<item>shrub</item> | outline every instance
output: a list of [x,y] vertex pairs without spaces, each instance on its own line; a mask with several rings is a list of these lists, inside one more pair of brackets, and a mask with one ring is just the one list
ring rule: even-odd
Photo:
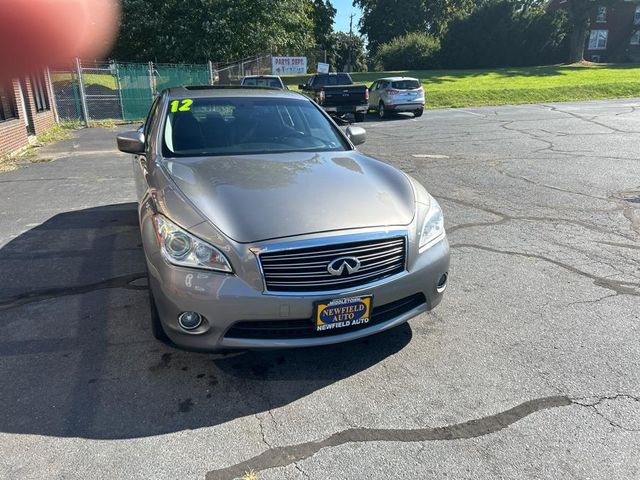
[[484,4],[470,15],[452,21],[443,39],[440,58],[443,68],[478,68],[483,67],[526,66],[558,63],[568,56],[568,45],[566,33],[566,17],[564,13],[552,13],[540,8],[522,9],[517,2],[506,0],[499,0]]
[[374,60],[376,66],[386,70],[430,69],[438,66],[437,58],[440,47],[439,41],[431,35],[420,32],[413,32],[402,36],[395,38],[379,47]]

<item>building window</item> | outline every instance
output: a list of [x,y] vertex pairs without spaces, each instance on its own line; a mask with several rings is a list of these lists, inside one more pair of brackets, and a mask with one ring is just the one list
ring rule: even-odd
[[640,25],[640,5],[637,5],[635,9],[634,20],[634,25]]
[[591,61],[594,63],[599,63],[600,61],[600,55],[591,55]]
[[589,50],[605,50],[607,46],[608,30],[591,30],[589,40],[589,44],[588,46]]
[[630,42],[631,45],[640,45],[640,30],[636,30],[631,37]]
[[597,10],[596,21],[598,23],[604,23],[606,22],[607,12],[607,8],[603,6],[599,6]]
[[41,73],[30,76],[31,86],[33,91],[35,104],[36,104],[36,111],[41,112],[50,109],[49,100],[47,93],[46,87],[46,83],[44,79]]
[[0,84],[0,122],[12,119],[17,118],[15,100],[12,89],[4,87]]

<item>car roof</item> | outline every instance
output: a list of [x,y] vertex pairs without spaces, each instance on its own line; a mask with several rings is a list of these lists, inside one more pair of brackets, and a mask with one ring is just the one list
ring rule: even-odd
[[374,81],[386,80],[384,81],[393,81],[410,80],[414,80],[419,81],[419,79],[413,77],[409,77],[398,76],[394,77],[388,77],[380,78]]
[[272,87],[261,87],[232,85],[234,86],[195,86],[173,87],[165,90],[170,98],[213,98],[236,97],[252,97],[275,98],[289,98],[310,100],[305,96],[290,90],[284,90]]
[[279,79],[280,77],[276,75],[246,75],[246,76],[242,78],[274,78]]

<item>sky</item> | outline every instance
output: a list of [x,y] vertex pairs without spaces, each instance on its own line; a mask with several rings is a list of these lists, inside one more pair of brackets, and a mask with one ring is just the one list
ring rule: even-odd
[[351,13],[357,14],[354,18],[353,28],[355,33],[358,33],[357,24],[360,18],[360,10],[352,5],[353,0],[331,0],[331,2],[337,11],[335,18],[334,30],[339,31],[349,32],[349,17]]

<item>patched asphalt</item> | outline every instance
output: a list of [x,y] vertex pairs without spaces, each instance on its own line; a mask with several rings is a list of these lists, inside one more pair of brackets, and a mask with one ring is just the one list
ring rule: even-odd
[[259,479],[548,478],[635,479],[640,477],[640,99],[427,111],[419,120],[407,115],[381,121],[370,115],[365,125],[369,137],[361,150],[399,167],[423,183],[442,205],[452,249],[450,286],[440,307],[382,335],[338,346],[293,351],[202,354],[183,352],[160,344],[151,337],[144,263],[137,223],[130,159],[114,150],[116,129],[80,130],[70,140],[44,148],[38,156],[54,161],[34,164],[0,175],[0,461],[1,479],[228,479],[255,470]]

